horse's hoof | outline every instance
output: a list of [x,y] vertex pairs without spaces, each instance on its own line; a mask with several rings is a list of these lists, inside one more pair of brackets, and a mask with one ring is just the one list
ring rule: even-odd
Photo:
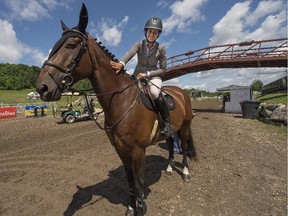
[[182,177],[184,181],[185,182],[189,182],[190,180],[190,175],[187,174],[183,174]]
[[135,213],[133,208],[129,206],[128,206],[127,210],[125,214],[125,216],[135,216]]
[[170,171],[166,170],[165,173],[165,175],[170,176],[173,174],[173,171]]

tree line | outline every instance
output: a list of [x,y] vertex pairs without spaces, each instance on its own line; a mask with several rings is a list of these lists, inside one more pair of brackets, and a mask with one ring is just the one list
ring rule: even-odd
[[35,88],[36,83],[38,75],[41,69],[42,68],[40,68],[36,66],[30,66],[22,64],[10,64],[6,63],[4,64],[0,64],[0,89],[3,90],[17,90]]
[[[4,64],[0,64],[0,90],[14,90],[31,89],[35,89],[36,84],[41,68],[36,66],[30,66],[22,64],[10,64],[6,63]],[[77,83],[73,86],[75,89],[84,90],[91,89],[92,87],[88,79],[82,80]],[[264,83],[260,80],[253,80],[252,84],[250,85],[253,91],[261,91]],[[218,92],[214,93],[205,91],[200,91],[206,96],[217,96],[222,94]],[[193,92],[197,92],[201,90],[193,89],[185,89],[191,96]]]
[[[0,90],[14,90],[31,89],[35,89],[38,76],[41,70],[41,68],[37,66],[31,66],[23,64],[15,64],[3,63],[1,64],[0,65]],[[83,80],[73,86],[77,89],[90,89],[92,88],[90,82],[87,80]]]

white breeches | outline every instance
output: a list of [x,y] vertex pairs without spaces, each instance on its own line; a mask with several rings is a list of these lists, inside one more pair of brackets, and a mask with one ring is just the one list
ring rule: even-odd
[[159,77],[153,77],[153,78],[149,80],[148,85],[150,89],[152,97],[154,100],[158,98],[161,91],[162,83],[162,79]]

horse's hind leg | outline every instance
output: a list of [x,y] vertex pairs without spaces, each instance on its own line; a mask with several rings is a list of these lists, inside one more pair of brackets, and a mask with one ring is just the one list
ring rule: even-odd
[[166,143],[168,147],[169,154],[168,161],[169,161],[168,163],[168,167],[166,169],[166,173],[168,174],[172,174],[173,172],[173,168],[175,167],[174,154],[174,142],[172,137],[169,137],[166,141]]
[[189,164],[187,158],[187,151],[185,150],[183,150],[183,158],[182,163],[183,167],[182,176],[183,180],[187,182],[190,180],[190,174],[188,168],[189,168]]

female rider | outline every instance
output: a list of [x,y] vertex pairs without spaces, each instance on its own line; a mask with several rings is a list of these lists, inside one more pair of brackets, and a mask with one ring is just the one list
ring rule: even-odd
[[[167,105],[160,93],[161,93],[162,80],[159,75],[165,72],[167,67],[166,51],[164,46],[160,44],[156,41],[162,32],[162,20],[156,17],[151,17],[147,22],[144,28],[144,31],[146,39],[145,40],[136,42],[126,54],[122,58],[120,62],[116,62],[112,61],[110,63],[113,69],[117,71],[122,70],[131,58],[137,54],[138,60],[136,67],[134,71],[134,75],[139,79],[147,78],[149,82],[148,83],[151,93],[157,107],[164,122],[164,127],[160,129],[160,134],[170,136],[173,134],[169,112]],[[159,63],[159,69],[157,64]]]

